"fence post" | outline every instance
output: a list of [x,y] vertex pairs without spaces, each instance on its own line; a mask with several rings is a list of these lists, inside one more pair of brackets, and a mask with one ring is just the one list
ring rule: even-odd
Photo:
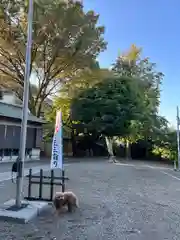
[[54,180],[54,170],[51,170],[51,175],[50,188],[50,201],[54,200],[53,199],[53,194]]
[[42,194],[43,180],[43,169],[40,169],[40,181],[39,185],[40,183],[39,188],[39,198],[41,199],[42,198]]
[[65,170],[62,170],[62,192],[65,192]]
[[29,184],[28,185],[28,198],[32,197],[31,196],[31,187],[32,173],[32,169],[29,169],[29,173],[28,180]]

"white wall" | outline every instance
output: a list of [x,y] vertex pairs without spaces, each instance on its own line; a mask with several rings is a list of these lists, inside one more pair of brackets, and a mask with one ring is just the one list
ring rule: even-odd
[[3,99],[1,101],[6,103],[13,104],[21,104],[21,102],[16,96],[14,93],[9,93],[5,92],[4,94],[3,92]]

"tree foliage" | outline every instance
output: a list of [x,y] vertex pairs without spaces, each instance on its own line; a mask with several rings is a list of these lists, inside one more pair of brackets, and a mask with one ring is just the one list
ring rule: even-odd
[[96,84],[92,87],[79,93],[79,95],[73,99],[72,106],[72,110],[73,120],[79,121],[84,124],[88,131],[92,133],[95,132],[106,137],[106,138],[112,147],[112,142],[110,142],[114,136],[126,136],[129,132],[129,128],[131,121],[139,118],[144,107],[141,97],[139,93],[139,86],[140,82],[131,78],[125,77],[110,77]]
[[160,92],[160,85],[164,76],[164,74],[163,73],[156,70],[156,64],[151,62],[149,58],[143,58],[141,57],[142,49],[137,47],[133,44],[130,49],[125,53],[119,56],[116,62],[113,67],[113,71],[118,75],[123,76],[128,76],[137,78],[141,80],[144,84],[144,98],[148,107],[149,110],[154,113],[157,113],[159,104]]
[[[31,77],[37,81],[37,94],[33,94],[30,87],[30,97],[29,106],[31,111],[39,117],[43,101],[49,96],[56,92],[64,81],[70,80],[81,71],[90,67],[100,52],[106,48],[106,44],[103,39],[104,27],[96,25],[99,16],[92,11],[84,12],[82,3],[75,1],[64,1],[58,0],[54,1],[46,0],[36,0],[34,3],[33,30],[32,56],[31,63]],[[11,0],[13,1],[2,0],[0,4],[0,72],[7,81],[1,80],[0,84],[15,91],[19,98],[22,99],[22,91],[24,82],[25,60],[25,53],[27,37],[27,21],[28,1],[20,0]]]
[[176,160],[177,162],[177,138],[176,131],[171,129],[167,129],[167,130],[162,136],[162,134],[158,136],[158,138],[153,141],[153,154],[157,155],[164,159],[172,160]]
[[[121,54],[118,58],[112,69],[117,76],[126,76],[133,77],[141,81],[141,84],[139,89],[145,106],[146,106],[142,112],[141,118],[131,122],[131,127],[130,125],[131,130],[129,135],[122,139],[127,145],[127,148],[132,143],[142,138],[148,139],[154,129],[154,124],[157,120],[158,116],[157,116],[160,100],[160,85],[164,75],[156,70],[156,64],[150,62],[149,58],[141,58],[142,49],[132,45],[129,50]],[[130,154],[127,150],[127,154],[130,155]]]
[[154,155],[158,155],[160,157],[164,159],[175,160],[177,160],[177,134],[175,130],[169,127],[169,124],[165,117],[159,116],[156,118],[156,122],[154,122],[153,126],[153,130],[150,136],[149,137],[151,140],[153,149],[152,152]]
[[97,83],[101,81],[106,77],[104,76],[112,75],[112,73],[106,69],[99,69],[99,67],[95,67],[97,68],[92,69],[89,71],[85,71],[78,75],[73,78],[73,81],[69,81],[64,84],[63,85],[59,91],[57,96],[54,98],[52,110],[51,112],[47,111],[45,115],[48,122],[54,122],[55,120],[56,115],[56,111],[60,109],[63,113],[63,118],[64,124],[68,126],[68,127],[72,127],[71,114],[71,105],[73,98],[77,97],[80,92],[92,87]]

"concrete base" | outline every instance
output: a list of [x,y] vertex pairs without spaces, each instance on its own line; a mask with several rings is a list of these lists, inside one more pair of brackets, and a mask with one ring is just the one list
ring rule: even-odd
[[3,204],[3,206],[0,206],[0,220],[13,221],[20,223],[26,223],[28,222],[39,215],[40,213],[41,212],[48,207],[48,203],[47,202],[37,201],[22,201],[22,204],[28,204],[26,207],[16,211],[14,210],[9,210],[9,208],[13,207],[15,204],[15,199],[11,199]]

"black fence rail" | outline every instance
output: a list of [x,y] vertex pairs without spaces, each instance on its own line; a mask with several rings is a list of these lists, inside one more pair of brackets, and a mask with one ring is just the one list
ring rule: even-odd
[[[24,199],[31,201],[45,201],[50,202],[53,200],[54,192],[54,186],[61,186],[62,188],[62,192],[66,191],[65,190],[65,181],[70,179],[67,177],[65,177],[65,172],[66,171],[62,170],[62,176],[57,177],[54,173],[54,170],[51,170],[50,175],[51,176],[45,176],[43,173],[43,169],[40,169],[40,171],[39,175],[33,175],[32,173],[32,169],[29,169],[29,173],[26,177],[28,178],[28,196]],[[50,186],[49,198],[43,198],[43,186],[46,185]],[[32,196],[32,186],[34,185],[39,185],[39,193],[37,197]]]

